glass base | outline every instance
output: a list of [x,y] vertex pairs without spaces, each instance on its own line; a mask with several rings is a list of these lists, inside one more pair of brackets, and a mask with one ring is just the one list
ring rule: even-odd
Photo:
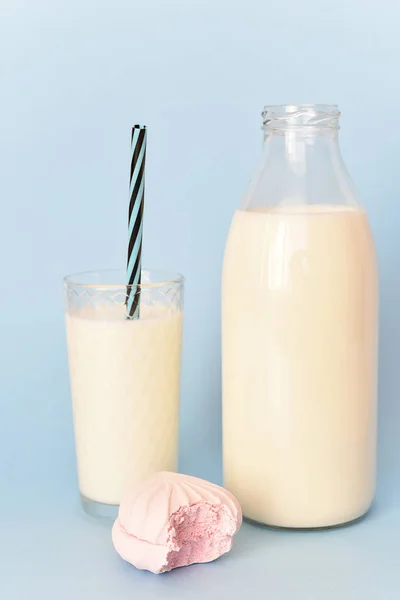
[[281,531],[294,531],[301,532],[324,531],[334,529],[343,528],[351,526],[358,523],[364,519],[369,513],[370,509],[361,515],[351,520],[330,525],[325,526],[305,527],[288,527],[273,525],[268,524],[256,521],[243,515],[243,519],[250,524],[269,529]]
[[119,506],[101,503],[90,499],[81,494],[81,502],[84,512],[88,515],[94,518],[101,519],[111,520],[115,520],[118,515]]

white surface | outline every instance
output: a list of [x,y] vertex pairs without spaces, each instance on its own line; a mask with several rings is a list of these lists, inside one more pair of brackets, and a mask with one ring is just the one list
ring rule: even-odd
[[[210,564],[193,566],[162,575],[139,572],[118,558],[111,544],[110,525],[93,521],[82,513],[73,493],[58,499],[58,507],[49,504],[49,486],[42,498],[39,489],[22,513],[11,497],[1,497],[1,538],[0,589],[3,600],[88,600],[145,600],[177,598],[184,600],[217,600],[234,598],[280,600],[398,600],[400,580],[398,557],[400,526],[400,509],[387,504],[379,506],[362,522],[347,528],[323,532],[303,533],[268,530],[245,523],[237,536],[231,553]],[[54,493],[50,500],[56,501]]]

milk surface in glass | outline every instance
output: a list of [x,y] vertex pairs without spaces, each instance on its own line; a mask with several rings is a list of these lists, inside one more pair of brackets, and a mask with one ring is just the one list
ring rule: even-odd
[[94,300],[67,307],[66,322],[78,474],[80,491],[85,501],[114,505],[118,504],[127,488],[154,472],[162,470],[176,471],[177,465],[179,404],[182,327],[182,313],[178,285],[171,283],[174,300],[165,302],[168,292],[143,289],[139,320],[127,320],[122,294],[115,293],[113,289],[100,291],[88,289]]

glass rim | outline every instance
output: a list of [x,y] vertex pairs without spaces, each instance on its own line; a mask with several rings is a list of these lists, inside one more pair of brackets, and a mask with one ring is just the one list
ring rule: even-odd
[[161,281],[136,284],[128,284],[124,282],[114,284],[100,283],[90,283],[84,280],[85,276],[103,275],[110,274],[123,274],[126,272],[122,269],[98,269],[72,273],[63,278],[64,287],[75,287],[88,288],[100,290],[117,290],[131,288],[152,289],[169,285],[182,285],[185,280],[184,276],[178,272],[160,269],[142,269],[142,273],[157,275]]

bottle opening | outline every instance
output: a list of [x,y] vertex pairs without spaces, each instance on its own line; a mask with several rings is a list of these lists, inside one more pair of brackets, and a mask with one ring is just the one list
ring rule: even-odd
[[285,105],[266,105],[262,113],[263,123],[263,129],[267,131],[275,130],[320,128],[318,129],[339,129],[339,121],[340,113],[337,105],[319,104],[289,104]]

